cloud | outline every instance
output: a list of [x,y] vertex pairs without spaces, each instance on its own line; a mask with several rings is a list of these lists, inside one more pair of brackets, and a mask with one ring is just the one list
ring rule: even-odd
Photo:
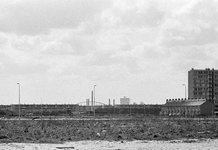
[[[210,4],[204,8],[204,1],[191,2],[177,10],[173,10],[169,16],[170,10],[166,10],[158,1],[153,2],[149,1],[135,1],[137,2],[121,1],[103,2],[95,1],[90,4],[85,1],[66,1],[61,2],[53,1],[49,3],[48,1],[18,1],[8,4],[4,10],[3,17],[8,15],[8,19],[17,16],[21,17],[21,21],[17,20],[16,28],[11,28],[10,26],[6,29],[12,33],[1,34],[2,43],[6,43],[6,50],[5,54],[18,64],[24,64],[31,61],[33,64],[41,63],[49,66],[48,71],[49,74],[70,75],[81,75],[87,70],[99,68],[109,71],[113,72],[118,69],[127,71],[129,75],[145,73],[149,68],[153,71],[161,66],[170,68],[171,63],[177,64],[176,59],[182,58],[186,61],[207,61],[211,56],[198,48],[193,47],[185,49],[181,52],[177,49],[172,47],[194,45],[192,44],[205,36],[198,37],[203,32],[209,36],[214,34],[209,34],[210,28],[215,29],[216,23],[209,19],[210,23],[203,20],[208,18],[197,14],[207,15],[209,7],[211,14],[216,15],[216,9]],[[45,31],[50,31],[44,35],[37,35]],[[27,25],[21,28],[22,23],[27,21]],[[35,26],[31,30],[28,26],[32,24]],[[155,43],[157,38],[162,43]],[[215,39],[213,36],[206,40]],[[84,10],[79,10],[82,6]],[[75,6],[79,7],[72,10]],[[28,15],[23,18],[20,16]],[[12,10],[8,8],[16,8]],[[80,16],[78,20],[76,16]],[[50,21],[46,23],[46,19]],[[188,23],[186,27],[186,20]]]
[[[171,70],[185,73],[191,68],[199,68],[218,67],[216,63],[218,59],[214,57],[216,54],[214,45],[217,45],[218,36],[218,32],[216,30],[218,25],[218,21],[214,18],[218,18],[218,12],[217,1],[195,0],[197,1],[191,1],[182,6],[177,9],[171,9],[170,13],[165,16],[165,20],[162,25],[158,36],[156,39],[156,44],[165,54],[169,54],[167,66],[171,66]],[[158,51],[159,55],[160,53],[159,49]],[[160,57],[163,58],[163,56]]]
[[47,55],[72,55],[73,53],[73,52],[69,44],[65,43],[67,44],[55,42],[50,42],[48,43],[44,46],[43,53]]
[[173,69],[180,72],[186,72],[192,68],[207,68],[208,65],[213,67],[212,62],[214,62],[214,58],[213,57],[214,53],[210,50],[206,48],[208,46],[195,46],[183,47],[179,47],[177,46],[171,50],[171,57],[172,57],[170,61],[172,65],[172,69]]
[[7,44],[8,40],[7,35],[5,35],[5,34],[0,32],[0,47],[3,47]]
[[4,32],[21,34],[22,35],[32,35],[49,33],[51,28],[52,29],[77,28],[82,23],[88,20],[93,18],[96,14],[100,12],[112,2],[101,0],[96,0],[92,1],[80,0],[81,1],[73,0],[61,0],[63,1],[55,0],[50,1],[48,0],[36,0],[38,1],[30,0],[23,0],[21,1],[13,1],[13,3],[8,3],[4,4],[5,8],[0,15],[0,31]]
[[128,10],[127,11],[119,12],[121,14],[120,16],[121,24],[126,26],[135,27],[142,27],[140,28],[149,27],[154,27],[159,25],[162,21],[164,16],[164,12],[160,11],[158,8],[158,6],[153,3],[145,3],[141,5],[135,5],[130,3],[129,5],[131,5],[129,9],[127,6]]
[[176,11],[172,12],[172,14],[170,18],[166,19],[165,23],[163,24],[161,34],[160,33],[161,44],[165,46],[180,46],[199,45],[203,45],[211,43],[216,43],[218,39],[218,33],[216,30],[218,23],[216,19],[218,16],[217,2],[215,1],[199,0],[197,1],[192,1],[183,7]]
[[102,23],[104,27],[115,28],[126,27],[130,28],[134,31],[134,28],[143,28],[154,27],[159,26],[159,25],[163,20],[165,14],[166,13],[158,8],[158,3],[156,3],[152,1],[143,1],[139,0],[134,2],[130,1],[123,1],[117,0],[114,4],[110,9],[108,9],[102,13],[101,18]]
[[48,65],[41,62],[37,62],[39,63],[32,61],[33,62],[29,61],[29,62],[24,64],[18,63],[17,63],[12,59],[4,54],[0,54],[0,60],[1,58],[0,65],[0,74],[3,75],[17,75],[34,74],[42,74],[46,73],[49,68],[49,66]]

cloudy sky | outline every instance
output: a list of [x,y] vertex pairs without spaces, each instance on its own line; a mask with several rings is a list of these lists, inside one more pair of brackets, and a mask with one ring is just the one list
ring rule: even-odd
[[96,101],[108,103],[108,99],[115,99],[119,104],[119,98],[126,96],[131,98],[131,102],[151,104],[163,104],[167,98],[180,98],[185,97],[185,87],[181,84],[187,84],[187,79],[188,71],[192,68],[200,69],[211,68],[218,69],[218,1],[208,0],[138,0],[132,1],[128,0],[8,0],[0,0],[0,100],[2,104],[18,103],[18,82],[20,83],[21,91],[21,103],[40,103],[42,98],[43,103],[77,103],[82,102],[91,97],[91,92],[96,84]]

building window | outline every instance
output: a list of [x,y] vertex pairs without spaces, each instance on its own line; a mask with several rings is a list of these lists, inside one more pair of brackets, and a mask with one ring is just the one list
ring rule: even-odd
[[198,91],[202,91],[202,88],[198,88]]
[[198,74],[203,74],[203,71],[199,71]]
[[202,95],[203,95],[203,92],[200,92],[197,94]]

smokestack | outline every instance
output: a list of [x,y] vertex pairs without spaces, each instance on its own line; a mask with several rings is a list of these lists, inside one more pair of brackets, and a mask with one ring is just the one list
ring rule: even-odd
[[110,105],[110,98],[109,100],[109,107]]
[[92,107],[91,112],[93,109],[93,91],[91,91],[91,109]]
[[90,100],[88,99],[86,99],[86,106],[89,106],[90,102]]
[[113,99],[113,104],[115,107],[115,99]]

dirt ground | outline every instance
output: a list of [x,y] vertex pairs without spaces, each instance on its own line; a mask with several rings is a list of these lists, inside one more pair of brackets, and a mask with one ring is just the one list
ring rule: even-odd
[[198,140],[193,139],[191,140],[182,140],[160,141],[144,141],[146,140],[138,141],[115,141],[111,142],[107,141],[86,141],[68,142],[61,144],[47,144],[25,143],[1,143],[0,146],[0,150],[60,150],[74,150],[72,149],[79,150],[173,150],[177,149],[186,150],[205,150],[203,149],[212,150],[217,150],[217,147],[218,139],[212,140]]

